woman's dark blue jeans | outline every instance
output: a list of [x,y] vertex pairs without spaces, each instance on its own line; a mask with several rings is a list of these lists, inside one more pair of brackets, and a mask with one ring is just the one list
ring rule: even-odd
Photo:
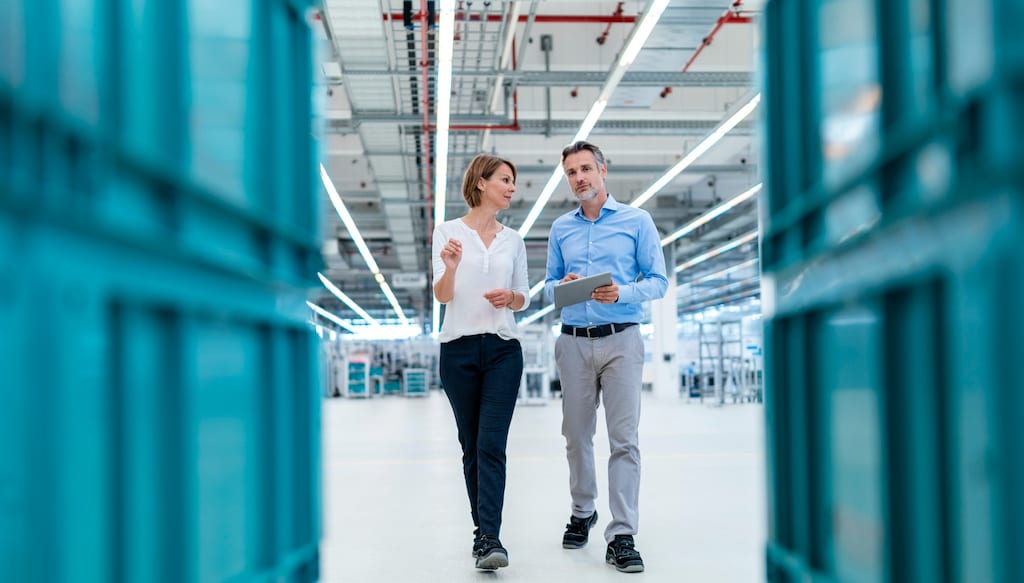
[[499,536],[506,478],[506,446],[509,429],[519,389],[524,364],[521,346],[518,340],[505,340],[494,334],[480,334],[460,338],[440,344],[439,375],[453,410],[463,453],[463,467],[473,521],[481,534]]

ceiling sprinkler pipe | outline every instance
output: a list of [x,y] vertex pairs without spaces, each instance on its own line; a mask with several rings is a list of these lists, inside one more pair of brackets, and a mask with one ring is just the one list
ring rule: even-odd
[[[607,40],[612,24],[610,21],[603,32],[595,41],[600,45],[604,45]],[[623,15],[623,10],[624,2],[619,2],[613,16],[619,17]]]
[[[430,93],[429,88],[430,70],[429,49],[429,38],[433,33],[427,33],[435,27],[435,22],[430,22],[430,17],[434,16],[433,1],[420,0],[421,10],[418,16],[421,21],[422,53],[421,57],[422,77],[422,98],[424,122],[422,153],[423,158],[422,165],[424,176],[424,198],[429,209],[432,205],[433,200],[432,187],[430,122]],[[432,234],[434,226],[432,214],[428,212],[426,217],[427,223],[427,232]]]
[[[735,0],[731,6],[719,17],[710,33],[706,36],[682,69],[684,73],[688,71],[705,47],[710,45],[718,31],[726,24],[748,24],[753,22],[753,18],[741,14],[741,10],[742,0]],[[666,86],[663,90],[660,95],[663,99],[673,91],[671,87]]]

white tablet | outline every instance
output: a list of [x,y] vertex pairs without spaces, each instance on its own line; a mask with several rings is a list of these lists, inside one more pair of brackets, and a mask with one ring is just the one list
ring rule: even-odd
[[554,296],[555,308],[559,309],[566,306],[587,301],[591,299],[591,295],[596,288],[612,284],[612,280],[610,272],[603,273],[574,280],[558,284],[554,288]]

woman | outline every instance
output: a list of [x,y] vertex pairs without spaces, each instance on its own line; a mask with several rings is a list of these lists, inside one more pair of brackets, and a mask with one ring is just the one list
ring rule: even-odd
[[475,528],[473,550],[477,568],[491,570],[508,565],[508,553],[499,540],[506,473],[506,443],[523,369],[523,356],[513,312],[527,308],[529,302],[526,249],[520,234],[496,221],[497,212],[508,208],[515,190],[516,170],[514,163],[492,155],[479,155],[472,160],[464,175],[462,193],[469,207],[466,216],[440,224],[434,229],[432,250],[435,299],[446,306],[440,337],[439,375],[454,413],[463,454],[463,469]]

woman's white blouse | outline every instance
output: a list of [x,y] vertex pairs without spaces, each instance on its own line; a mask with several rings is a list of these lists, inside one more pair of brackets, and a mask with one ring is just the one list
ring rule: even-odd
[[488,249],[478,234],[459,218],[439,224],[433,232],[432,251],[433,281],[437,283],[447,269],[439,254],[450,238],[462,242],[462,257],[455,273],[453,298],[447,303],[439,338],[439,342],[447,342],[463,336],[486,333],[493,333],[505,339],[519,339],[519,333],[512,310],[508,308],[495,309],[483,294],[496,288],[511,289],[526,299],[519,311],[529,306],[529,290],[526,249],[521,237],[516,231],[503,226]]

